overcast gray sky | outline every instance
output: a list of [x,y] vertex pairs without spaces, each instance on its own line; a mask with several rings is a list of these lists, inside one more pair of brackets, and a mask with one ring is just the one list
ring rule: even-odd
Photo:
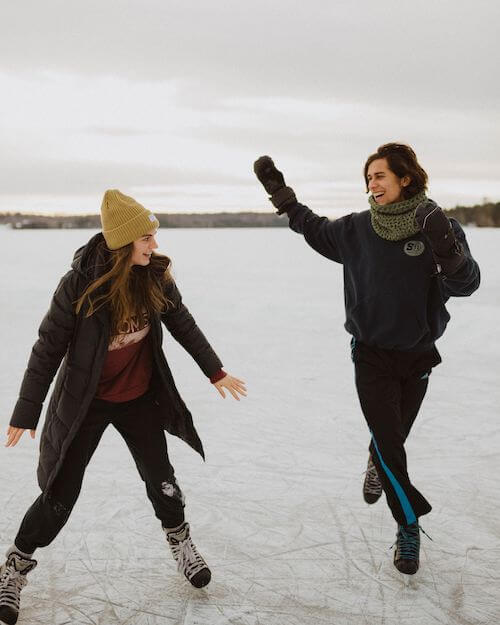
[[104,189],[117,187],[158,211],[269,210],[269,205],[251,170],[255,157],[270,153],[304,203],[327,215],[367,207],[361,172],[365,158],[381,144],[393,140],[411,143],[430,177],[430,195],[444,206],[500,198],[500,88],[498,79],[500,7],[497,1],[406,0],[294,1],[178,1],[166,0],[116,1],[21,0],[2,3],[0,18],[0,210],[97,212]]

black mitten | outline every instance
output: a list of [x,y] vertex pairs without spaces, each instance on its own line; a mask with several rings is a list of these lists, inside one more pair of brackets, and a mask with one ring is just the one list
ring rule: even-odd
[[429,241],[436,261],[440,266],[442,272],[446,275],[451,275],[457,271],[466,259],[462,246],[457,240],[450,221],[439,206],[433,200],[427,199],[417,206],[415,216],[416,222]]
[[277,213],[281,214],[286,211],[286,206],[296,202],[296,196],[292,188],[286,186],[283,174],[276,168],[272,159],[268,156],[262,156],[254,162],[254,171],[258,179],[264,187],[267,193],[271,196],[269,199],[277,209]]

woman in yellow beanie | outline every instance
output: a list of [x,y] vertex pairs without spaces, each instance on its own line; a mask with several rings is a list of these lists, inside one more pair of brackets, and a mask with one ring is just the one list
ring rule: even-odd
[[194,587],[203,587],[210,581],[211,571],[193,543],[184,516],[184,498],[168,458],[164,429],[181,438],[203,456],[203,449],[189,412],[177,390],[162,348],[162,321],[174,337],[190,354],[224,398],[226,389],[236,399],[247,394],[244,382],[224,372],[220,361],[184,304],[170,272],[170,259],[155,252],[158,221],[152,212],[118,190],[107,190],[104,195],[101,210],[102,231],[76,252],[71,269],[60,281],[47,314],[41,323],[38,340],[34,345],[8,431],[7,447],[16,445],[26,429],[34,438],[43,402],[57,370],[62,363],[49,404],[41,437],[38,479],[42,493],[26,513],[12,547],[7,551],[7,561],[0,569],[0,620],[15,624],[18,615],[20,590],[26,582],[26,574],[37,565],[32,556],[35,549],[50,544],[65,524],[78,497],[86,467],[106,427],[111,423],[124,438],[134,458],[157,517],[160,521],[179,569]]

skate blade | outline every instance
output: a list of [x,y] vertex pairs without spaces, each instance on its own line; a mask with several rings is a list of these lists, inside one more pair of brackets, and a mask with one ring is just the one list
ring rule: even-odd
[[399,572],[399,578],[402,579],[404,587],[407,589],[408,588],[417,588],[418,584],[418,570],[415,574],[411,574],[411,575]]

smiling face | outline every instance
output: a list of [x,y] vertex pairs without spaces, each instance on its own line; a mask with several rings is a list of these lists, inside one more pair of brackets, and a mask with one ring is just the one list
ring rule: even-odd
[[133,247],[131,259],[131,265],[136,265],[147,266],[150,262],[151,255],[154,249],[158,248],[155,237],[157,230],[154,230],[149,233],[144,235],[138,239],[133,241]]
[[371,162],[368,168],[367,173],[368,190],[371,192],[378,205],[385,205],[401,201],[404,199],[402,195],[402,189],[410,184],[410,179],[408,175],[400,178],[390,169],[386,158],[380,158]]

